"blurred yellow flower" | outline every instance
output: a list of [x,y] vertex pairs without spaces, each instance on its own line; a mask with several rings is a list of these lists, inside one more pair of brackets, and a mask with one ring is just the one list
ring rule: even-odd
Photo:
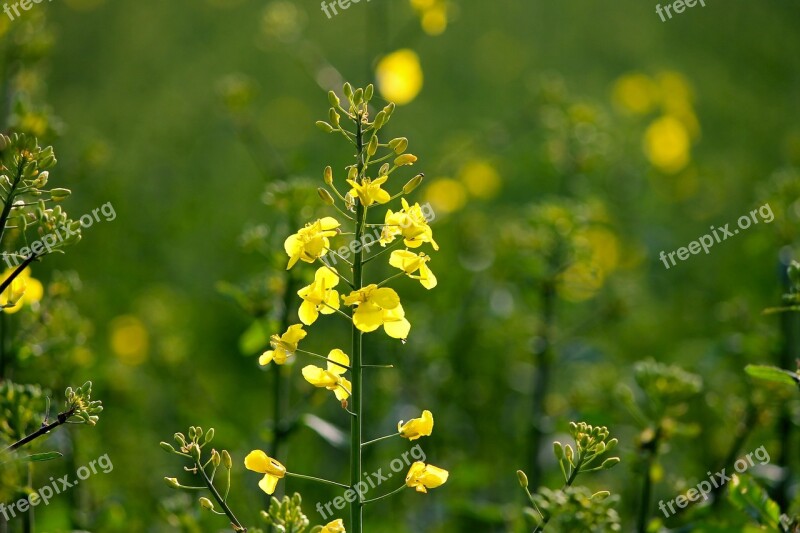
[[[404,271],[410,278],[419,280],[423,287],[430,289],[434,288],[437,284],[437,280],[432,271],[428,268],[427,263],[431,258],[423,253],[417,254],[407,250],[397,250],[392,252],[389,263],[392,266]],[[413,274],[419,270],[418,276]]]
[[283,365],[287,361],[288,357],[292,356],[297,349],[300,340],[306,337],[307,333],[303,328],[301,324],[290,325],[284,334],[280,336],[276,334],[271,336],[270,341],[273,350],[266,351],[259,357],[259,364],[263,366],[268,364],[273,360],[278,365]]
[[431,230],[418,202],[411,207],[405,198],[401,199],[403,209],[395,214],[391,209],[386,212],[385,221],[380,240],[382,246],[393,242],[396,236],[402,235],[406,246],[410,248],[417,248],[426,242],[430,242],[434,250],[439,250],[438,244],[433,239]]
[[339,298],[339,293],[332,288],[339,284],[339,277],[327,267],[320,267],[315,274],[314,281],[309,285],[301,289],[297,293],[303,300],[298,312],[299,317],[302,322],[307,325],[313,324],[317,319],[320,313],[325,314],[332,314],[340,307]]
[[264,452],[260,450],[253,450],[245,457],[244,462],[247,469],[260,474],[264,474],[264,477],[260,480],[258,485],[264,492],[270,495],[274,493],[277,484],[279,480],[285,477],[286,473],[286,468],[278,461],[270,457]]
[[345,527],[342,519],[338,519],[329,523],[322,528],[319,533],[346,533]]
[[418,55],[412,49],[402,49],[384,56],[379,62],[376,69],[376,76],[378,88],[383,98],[399,105],[405,105],[414,100],[422,89],[423,81],[423,74]]
[[327,370],[313,365],[308,365],[302,369],[302,373],[307,382],[316,387],[323,388],[333,391],[337,399],[341,401],[346,400],[350,395],[352,389],[349,381],[342,376],[346,372],[347,368],[340,365],[345,365],[349,366],[350,362],[349,357],[340,349],[334,349],[329,352],[328,357]]
[[630,73],[622,76],[616,80],[612,92],[612,97],[616,105],[626,111],[637,114],[646,114],[652,111],[655,107],[659,100],[659,88],[655,82],[648,76],[640,73]]
[[135,366],[143,363],[147,358],[149,346],[149,336],[146,328],[140,319],[132,315],[125,315],[114,318],[110,325],[110,345],[112,350],[119,360],[126,365]]
[[412,464],[406,478],[406,485],[417,490],[418,492],[427,493],[427,489],[431,489],[436,488],[444,484],[447,480],[449,476],[449,472],[443,469],[430,465],[418,461]]
[[490,199],[496,196],[501,187],[502,181],[498,172],[488,161],[477,159],[466,162],[461,169],[459,173],[459,178],[464,184],[471,195],[480,199]]
[[[31,267],[25,267],[6,289],[3,293],[0,303],[3,306],[2,311],[8,314],[13,314],[17,312],[26,304],[30,305],[38,302],[42,299],[44,292],[44,288],[41,282],[31,276]],[[10,268],[3,273],[2,280],[8,279],[17,268]]]
[[450,213],[460,210],[467,203],[467,196],[464,186],[458,181],[448,178],[442,178],[433,182],[426,188],[424,196],[426,201],[430,202],[437,212]]
[[287,270],[292,268],[299,260],[309,263],[313,263],[320,257],[326,253],[330,246],[329,237],[335,236],[338,232],[337,228],[341,225],[337,220],[331,217],[325,217],[312,223],[308,223],[305,227],[300,229],[297,233],[290,236],[285,240],[284,247],[286,252],[290,259],[287,266]]
[[411,441],[415,440],[423,436],[431,436],[434,423],[432,413],[425,409],[422,414],[421,418],[412,419],[407,422],[400,421],[398,424],[398,431],[401,437],[409,439]]
[[678,172],[686,167],[690,160],[690,140],[688,131],[681,121],[672,116],[664,116],[654,121],[646,130],[644,140],[644,151],[651,164],[663,172],[673,174]]
[[388,192],[382,189],[380,186],[388,180],[388,176],[381,176],[373,181],[369,178],[364,178],[362,182],[358,183],[354,180],[346,180],[352,187],[350,194],[353,198],[357,197],[362,205],[368,207],[374,203],[383,204],[387,203],[391,198]]
[[405,318],[404,312],[398,294],[391,288],[379,288],[376,284],[371,284],[342,298],[346,306],[356,306],[353,315],[353,323],[360,330],[364,332],[373,332],[382,325],[386,333],[391,337],[405,340],[410,330],[410,324]]
[[573,264],[566,269],[558,278],[559,295],[568,301],[579,302],[591,299],[603,286],[605,282],[605,277],[603,271],[597,265],[593,264],[589,261],[581,261]]

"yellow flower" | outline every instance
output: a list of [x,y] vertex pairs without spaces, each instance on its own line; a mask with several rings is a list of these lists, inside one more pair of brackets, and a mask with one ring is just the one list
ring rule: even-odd
[[342,519],[338,519],[329,523],[322,528],[319,533],[346,533],[346,531]]
[[308,223],[305,227],[300,229],[297,233],[290,236],[285,240],[284,245],[285,250],[290,259],[287,268],[287,270],[292,268],[299,260],[309,263],[313,263],[317,259],[326,253],[330,246],[329,237],[335,236],[338,232],[339,222],[335,219],[331,217],[325,217],[312,223]]
[[354,197],[358,197],[361,204],[366,207],[370,206],[374,203],[383,204],[387,203],[391,198],[387,191],[381,189],[381,185],[388,180],[388,176],[382,176],[373,181],[368,178],[364,178],[360,184],[354,180],[345,180],[353,187],[350,191],[350,195]]
[[265,475],[259,482],[259,487],[266,493],[270,495],[274,493],[278,481],[284,477],[286,473],[286,468],[281,463],[274,459],[269,457],[266,453],[260,450],[253,450],[245,458],[244,463],[247,469]]
[[270,343],[274,350],[265,351],[259,358],[259,364],[263,366],[268,364],[274,360],[277,365],[283,365],[287,361],[288,357],[292,356],[297,349],[300,340],[306,337],[307,333],[303,328],[301,324],[290,325],[284,334],[280,336],[276,334],[270,337]]
[[353,316],[353,323],[360,330],[364,332],[372,332],[382,325],[386,333],[391,337],[405,340],[410,330],[410,324],[405,318],[404,312],[398,294],[391,288],[379,288],[376,284],[372,284],[351,293],[343,298],[345,305],[356,306]]
[[401,437],[409,439],[411,441],[415,440],[423,436],[430,436],[433,428],[434,422],[432,413],[425,409],[422,414],[421,418],[412,419],[407,422],[400,421],[398,424],[398,431]]
[[430,242],[434,250],[439,250],[438,244],[433,240],[431,229],[418,202],[411,207],[403,197],[401,200],[403,209],[395,214],[391,209],[386,212],[385,221],[380,240],[382,246],[393,242],[398,235],[402,235],[406,246],[410,248],[419,248],[423,243]]
[[[9,314],[13,314],[17,312],[22,308],[24,304],[32,304],[40,301],[44,293],[44,289],[42,283],[36,279],[31,277],[31,271],[30,267],[26,267],[11,283],[3,293],[0,303],[3,306],[2,311]],[[3,273],[2,280],[6,279],[17,269],[8,269]]]
[[449,472],[443,469],[430,465],[418,461],[412,464],[406,478],[406,485],[417,490],[418,492],[427,493],[427,489],[431,489],[436,488],[444,484],[447,480],[449,476]]
[[340,307],[339,298],[339,293],[333,289],[339,282],[339,277],[327,267],[321,267],[316,271],[314,281],[309,285],[301,289],[297,293],[303,300],[298,313],[300,319],[304,324],[309,325],[313,324],[317,320],[319,313],[326,314],[332,314]]
[[636,114],[646,114],[654,109],[659,99],[659,89],[655,82],[647,75],[640,73],[631,73],[622,76],[616,80],[613,89],[613,99],[615,104],[626,111]]
[[[329,352],[328,357],[327,370],[313,365],[309,365],[303,368],[302,373],[304,377],[308,382],[316,387],[325,388],[334,392],[337,399],[341,401],[345,400],[350,396],[351,386],[350,382],[342,376],[347,371],[346,367],[341,365],[349,365],[350,361],[348,356],[341,349],[334,349]],[[334,363],[334,362],[342,364],[340,365]]]
[[[402,270],[412,279],[418,279],[425,289],[433,289],[437,284],[437,280],[432,271],[428,268],[427,263],[431,258],[423,253],[416,254],[407,250],[394,250],[390,257],[390,265]],[[419,276],[413,274],[419,270]]]
[[654,121],[646,130],[644,141],[644,152],[651,163],[665,173],[674,174],[686,167],[690,160],[690,138],[689,133],[683,123],[673,116],[665,116]]
[[423,87],[423,73],[418,55],[412,49],[401,49],[387,55],[380,60],[376,68],[376,76],[378,88],[382,96],[387,100],[399,105],[406,105],[415,99]]

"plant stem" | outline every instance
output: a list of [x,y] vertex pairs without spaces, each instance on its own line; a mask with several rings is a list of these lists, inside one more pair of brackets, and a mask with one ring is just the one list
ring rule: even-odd
[[389,439],[394,437],[399,436],[399,433],[395,433],[393,434],[374,439],[363,443],[361,446],[364,447],[383,440]]
[[328,480],[321,478],[310,476],[293,473],[287,471],[285,474],[286,476],[309,480],[336,486],[342,488],[349,489],[350,487],[344,484]]
[[[350,473],[350,483],[354,490],[362,476],[362,397],[363,393],[362,380],[362,332],[352,324],[352,388],[351,395],[353,416],[351,420]],[[357,180],[362,180],[364,169],[364,149],[361,113],[357,113],[355,118],[356,126],[357,166],[358,173]],[[351,505],[351,533],[363,533],[363,502],[359,492],[358,498]],[[353,283],[357,291],[362,288],[363,280],[363,249],[359,247],[353,258]],[[366,216],[365,207],[359,201],[356,209],[355,236],[355,241],[359,243],[363,235]]]
[[311,352],[303,350],[298,349],[294,350],[298,353],[300,353],[318,358],[327,361],[327,362],[345,369],[350,371],[351,367],[350,366],[337,362],[327,357]]
[[[575,465],[561,490],[565,489],[572,486],[572,484],[577,477],[584,462],[584,456],[578,456],[577,461]],[[543,532],[553,514],[549,514],[545,517],[544,515],[542,522],[534,529],[534,533]],[[526,491],[530,500],[533,504],[539,514],[542,515],[541,510],[540,512],[530,492],[526,487]]]
[[216,501],[230,520],[234,530],[237,532],[246,533],[247,529],[243,526],[241,524],[236,517],[225,501],[221,496],[201,465],[196,462],[196,469],[200,472],[207,487]]
[[529,457],[528,462],[531,475],[531,484],[537,488],[541,483],[541,474],[542,470],[539,458],[545,431],[546,415],[546,409],[545,405],[552,367],[555,357],[552,345],[555,320],[556,288],[554,280],[547,280],[541,285],[542,322],[540,335],[543,342],[543,346],[538,353],[534,353],[534,363],[537,368],[533,378],[533,392],[531,410],[531,423],[529,427],[528,442]]
[[404,483],[403,485],[391,492],[381,496],[372,499],[366,500],[362,503],[366,504],[370,504],[391,496],[398,493],[407,488],[407,487]]
[[39,257],[38,255],[33,253],[25,259],[1,284],[0,282],[0,294],[5,291],[8,287],[21,273],[27,266]]
[[63,424],[74,414],[74,409],[58,414],[56,421],[42,427],[36,431],[21,439],[1,451],[0,450],[0,455],[3,455],[19,448],[41,436],[45,435],[54,429]]
[[651,494],[652,492],[652,479],[651,472],[653,462],[657,456],[662,433],[660,421],[654,433],[653,439],[649,443],[644,443],[646,456],[645,457],[643,471],[644,469],[642,492],[642,496],[637,523],[637,533],[646,533],[647,529],[647,522],[649,515]]
[[11,187],[8,194],[4,200],[4,206],[2,212],[0,215],[0,245],[2,242],[5,230],[5,226],[12,208],[16,189],[22,178],[22,174],[26,163],[27,162],[24,156],[21,156],[18,164],[16,176],[14,180],[11,184]]

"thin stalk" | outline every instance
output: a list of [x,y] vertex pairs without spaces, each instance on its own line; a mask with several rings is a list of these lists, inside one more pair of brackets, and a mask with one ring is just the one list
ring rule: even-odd
[[11,184],[11,188],[8,193],[8,194],[4,200],[4,206],[2,212],[0,215],[0,243],[2,243],[2,239],[6,228],[5,227],[11,210],[13,206],[13,202],[16,190],[22,178],[22,174],[27,161],[23,155],[18,164],[16,176]]
[[398,493],[407,488],[405,484],[391,492],[381,496],[371,499],[363,501],[363,504],[370,504],[391,496]]
[[[362,479],[362,407],[363,393],[362,370],[362,332],[352,324],[352,331],[352,406],[351,433],[350,458],[350,482],[353,490]],[[356,117],[356,136],[358,180],[362,180],[364,169],[364,148],[361,116],[359,112]],[[363,503],[360,493],[356,500],[351,503],[351,533],[363,533]],[[353,284],[358,289],[362,289],[363,279],[363,249],[359,247],[354,255],[353,266]],[[366,218],[366,209],[359,201],[356,209],[355,240],[359,243],[363,235]]]
[[220,506],[231,522],[234,531],[241,533],[246,533],[247,529],[243,526],[241,524],[220,494],[199,463],[196,463],[196,469],[200,472],[207,487],[216,501]]
[[67,422],[68,419],[73,415],[75,410],[71,408],[71,410],[58,414],[57,419],[51,423],[43,426],[37,430],[0,451],[0,456],[11,452],[48,433],[59,426]]
[[655,431],[652,441],[645,444],[645,457],[643,470],[642,495],[639,512],[637,520],[637,533],[646,533],[647,529],[647,523],[649,516],[651,495],[653,482],[651,472],[653,463],[657,455],[662,433],[660,422]]
[[347,370],[351,370],[350,366],[340,363],[322,355],[307,351],[298,349],[295,349],[296,352],[311,356],[327,361],[327,362],[338,366]]
[[555,357],[552,345],[555,321],[556,288],[554,280],[547,280],[542,284],[540,295],[542,303],[542,323],[540,335],[543,340],[543,348],[539,352],[534,354],[534,362],[537,368],[533,378],[532,415],[532,421],[529,427],[528,442],[529,457],[528,462],[531,475],[531,483],[534,487],[541,485],[541,475],[542,469],[539,458],[544,438],[544,422],[546,418],[545,405],[552,367]]
[[[575,465],[561,490],[563,490],[571,486],[577,477],[584,462],[584,456],[579,456]],[[526,491],[531,502],[534,506],[536,510],[542,517],[542,521],[533,531],[533,533],[538,533],[543,531],[553,515],[543,516],[541,512],[536,505],[532,495],[526,487]]]
[[384,440],[399,436],[399,433],[395,433],[390,435],[389,435],[378,438],[365,442],[361,444],[362,448],[367,446],[378,442]]
[[325,479],[312,476],[298,474],[290,472],[286,472],[285,475],[289,477],[293,477],[301,479],[309,480],[331,485],[346,489],[350,489],[350,486],[336,482]]

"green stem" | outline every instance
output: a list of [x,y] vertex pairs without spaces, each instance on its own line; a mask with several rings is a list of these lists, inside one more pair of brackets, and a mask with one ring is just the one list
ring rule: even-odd
[[408,487],[404,484],[397,489],[389,493],[372,499],[366,500],[362,503],[365,504],[370,504],[391,496],[398,493],[407,488]]
[[11,452],[40,437],[48,433],[59,426],[67,422],[68,419],[74,414],[75,410],[73,409],[68,411],[58,414],[56,421],[43,426],[36,431],[30,434],[0,451],[0,456],[10,452]]
[[[362,369],[362,333],[353,323],[352,330],[352,409],[353,415],[351,423],[350,470],[350,482],[353,489],[362,479],[362,402],[363,398]],[[357,130],[356,139],[358,180],[363,179],[364,165],[364,149],[361,113],[357,113],[355,121]],[[360,495],[351,505],[351,520],[350,533],[363,533],[363,502]],[[359,247],[354,255],[353,266],[353,284],[358,289],[362,289],[363,279],[363,249]],[[360,242],[364,231],[364,226],[366,219],[366,209],[359,201],[356,209],[355,236],[356,242]]]
[[[579,456],[575,465],[571,471],[562,489],[563,490],[571,486],[574,481],[577,477],[581,470],[584,460],[584,456]],[[543,520],[533,531],[534,533],[543,532],[551,518],[553,514],[548,514],[547,516],[543,516]],[[526,487],[526,491],[530,500],[533,504],[539,514],[542,515],[535,503],[532,495]]]
[[225,501],[221,496],[207,475],[205,471],[199,463],[196,463],[196,469],[200,472],[207,487],[216,501],[220,506],[231,522],[231,527],[232,525],[235,532],[246,533],[247,529],[243,526],[241,524],[236,517]]
[[324,479],[311,476],[298,474],[286,471],[285,475],[289,477],[293,477],[301,479],[309,480],[331,485],[346,489],[350,489],[350,486],[336,482]]
[[398,436],[399,436],[399,433],[395,433],[390,435],[389,435],[378,438],[365,442],[361,444],[362,448],[377,442],[391,438]]
[[8,194],[4,200],[4,206],[2,212],[0,215],[0,243],[2,243],[2,239],[6,228],[5,228],[10,212],[12,208],[16,189],[22,178],[22,174],[27,161],[23,155],[19,160],[16,176],[14,180],[11,184],[11,187]]

